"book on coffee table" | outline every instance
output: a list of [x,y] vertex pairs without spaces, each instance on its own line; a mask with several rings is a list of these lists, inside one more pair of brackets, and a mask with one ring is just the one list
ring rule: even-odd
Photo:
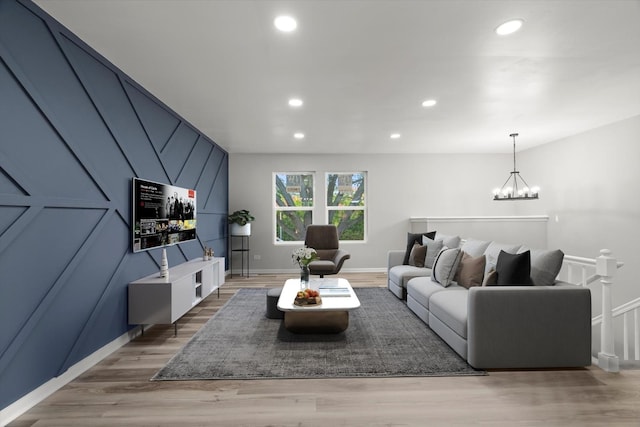
[[325,278],[321,279],[318,279],[318,289],[335,288],[347,288],[341,282],[339,279],[329,278]]
[[326,288],[320,287],[319,292],[321,297],[348,297],[350,296],[350,292],[348,288],[342,287],[332,287]]

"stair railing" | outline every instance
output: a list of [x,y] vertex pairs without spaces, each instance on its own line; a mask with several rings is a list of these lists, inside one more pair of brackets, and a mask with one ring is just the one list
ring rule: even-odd
[[[625,335],[625,354],[628,355],[628,348],[627,333],[628,325],[626,313],[634,310],[636,322],[635,327],[635,334],[636,358],[640,353],[638,334],[640,330],[638,323],[638,307],[640,307],[640,301],[637,300],[622,312],[622,306],[616,308],[615,312],[620,314],[615,314],[612,307],[611,290],[617,269],[625,264],[617,261],[608,249],[601,249],[599,258],[593,259],[571,256],[564,256],[564,263],[567,267],[568,282],[583,286],[587,286],[599,279],[602,284],[602,314],[592,319],[592,325],[601,324],[601,344],[598,356],[598,366],[607,372],[619,372],[619,357],[615,354],[614,341],[613,316],[625,315],[624,331]],[[580,274],[580,280],[576,280],[576,269]],[[588,274],[595,269],[595,274]]]

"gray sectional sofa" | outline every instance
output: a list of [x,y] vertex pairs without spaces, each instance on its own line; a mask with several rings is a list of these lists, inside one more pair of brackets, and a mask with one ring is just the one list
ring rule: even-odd
[[[425,239],[424,246],[447,247],[439,250],[436,258],[431,260],[426,256],[427,266],[402,264],[407,259],[405,250],[393,250],[388,253],[388,288],[396,297],[405,299],[408,307],[474,368],[485,369],[581,367],[591,365],[591,297],[589,289],[556,280],[564,254],[560,251],[534,250],[517,245],[468,239],[462,242],[457,237],[436,234],[434,239]],[[527,280],[510,274],[509,264],[513,259],[529,268]],[[469,276],[468,262],[474,263],[473,273]],[[509,278],[519,283],[504,283]]]

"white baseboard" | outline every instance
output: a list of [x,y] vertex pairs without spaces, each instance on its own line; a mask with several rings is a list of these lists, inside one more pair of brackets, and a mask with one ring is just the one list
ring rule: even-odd
[[[291,274],[294,278],[299,272],[299,268],[287,269],[254,269],[252,268],[250,272],[252,276],[256,274]],[[387,267],[378,267],[376,268],[342,268],[339,272],[350,273],[387,273]],[[242,275],[235,272],[234,277],[239,277]]]
[[129,342],[141,333],[141,327],[139,326],[130,330],[85,358],[71,367],[61,375],[50,380],[40,386],[10,405],[0,410],[0,426],[5,426],[10,422],[17,418],[61,388]]

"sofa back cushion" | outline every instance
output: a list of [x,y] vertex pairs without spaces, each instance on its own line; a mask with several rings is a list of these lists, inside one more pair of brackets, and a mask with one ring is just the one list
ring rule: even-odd
[[489,241],[484,241],[472,239],[467,239],[462,246],[462,250],[473,257],[477,257],[483,255],[485,251],[491,242]]
[[442,240],[443,242],[443,246],[445,246],[449,248],[456,248],[460,246],[461,239],[460,236],[456,236],[443,234],[436,231],[435,240]]

